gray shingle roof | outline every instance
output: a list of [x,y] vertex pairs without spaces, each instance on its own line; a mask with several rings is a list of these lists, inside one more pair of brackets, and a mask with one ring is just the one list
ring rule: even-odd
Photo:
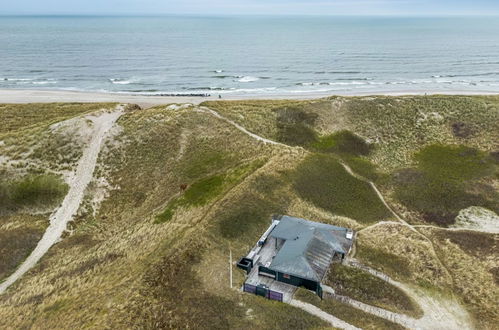
[[346,233],[349,229],[339,227],[287,216],[283,216],[278,224],[269,235],[275,238],[284,239],[285,242],[274,258],[269,268],[284,273],[320,282],[324,276],[330,264],[332,258],[335,252],[347,254],[352,244],[351,240],[346,239]]

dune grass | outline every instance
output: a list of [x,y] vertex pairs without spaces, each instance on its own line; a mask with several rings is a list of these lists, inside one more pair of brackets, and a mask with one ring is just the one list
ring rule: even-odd
[[[223,121],[192,109],[166,110],[164,106],[140,111],[127,112],[118,122],[123,131],[102,150],[95,178],[107,178],[110,193],[93,216],[90,195],[71,226],[75,231],[53,247],[35,268],[15,288],[0,297],[0,327],[33,328],[283,328],[318,328],[328,326],[325,322],[301,310],[228,289],[228,249],[232,250],[234,258],[244,255],[268,226],[273,213],[297,215],[319,214],[322,222],[334,221],[331,212],[358,218],[360,227],[386,218],[369,186],[345,174],[338,161],[346,162],[357,173],[371,179],[400,168],[414,167],[416,174],[421,173],[414,155],[420,147],[433,144],[456,144],[456,140],[492,155],[495,118],[494,106],[499,103],[493,98],[471,98],[371,97],[367,98],[339,98],[317,101],[254,101],[220,102],[216,110],[255,133],[276,140],[280,137],[304,148],[284,148],[259,143]],[[403,226],[381,225],[359,232],[357,251],[359,260],[400,280],[420,287],[428,285],[470,300],[464,305],[477,311],[483,309],[484,324],[494,324],[495,304],[480,302],[481,296],[492,297],[494,266],[489,242],[474,249],[483,259],[462,251],[473,249],[472,243],[482,237],[449,237],[434,239],[440,259],[450,258],[446,264],[454,278],[450,278],[435,257],[430,243]],[[345,153],[313,150],[310,146],[311,129],[316,139],[344,130],[377,144],[366,157],[355,152]],[[328,300],[321,308],[359,327],[374,329],[399,327],[333,300]],[[226,183],[229,173],[259,159],[270,159],[265,165],[231,184]],[[156,225],[150,220],[177,200],[183,200],[184,205],[170,210],[175,220]],[[483,189],[474,185],[484,184],[495,189],[497,180],[490,176],[469,179],[473,184],[466,189]],[[22,128],[13,132],[20,136],[18,153],[26,153],[33,141],[24,138]],[[453,136],[452,122],[463,121],[465,129],[466,137]],[[244,275],[235,270],[234,275],[237,287],[242,283]],[[389,192],[394,188],[383,181],[380,188]],[[315,120],[306,118],[309,111],[319,115]],[[355,283],[348,273],[344,283]],[[388,194],[389,204],[398,201]],[[21,224],[8,220],[8,226]],[[359,284],[360,296],[366,292]],[[290,128],[298,127],[298,135]],[[278,127],[277,120],[285,122]]]
[[314,113],[308,112],[299,106],[284,106],[286,107],[279,108],[275,110],[277,117],[276,125],[278,130],[277,140],[282,143],[293,146],[305,146],[317,141],[317,133],[313,128],[318,116]]
[[331,298],[326,298],[322,300],[316,295],[308,290],[302,289],[298,289],[294,297],[296,299],[311,304],[336,317],[359,328],[366,329],[405,329],[401,325],[370,314],[340,302]]
[[297,192],[302,198],[311,202],[318,206],[335,214],[352,218],[362,223],[371,223],[387,219],[391,217],[390,213],[379,199],[370,185],[351,176],[344,168],[334,156],[322,154],[313,154],[309,156],[298,166],[294,175],[294,187]]
[[210,176],[197,181],[187,188],[183,195],[169,202],[165,210],[158,215],[156,217],[155,223],[159,224],[171,220],[177,208],[182,207],[200,206],[204,205],[218,196],[230,186],[236,183],[249,173],[255,170],[264,164],[263,160],[259,160],[248,164],[244,164],[237,168],[229,170],[227,173]]
[[447,180],[460,182],[492,175],[496,169],[492,161],[487,153],[474,148],[461,145],[457,146],[441,145],[438,144],[434,145],[430,145],[420,150],[415,156],[419,169],[430,176],[439,177],[443,177]]
[[406,314],[416,318],[422,316],[422,311],[417,304],[400,289],[366,272],[359,269],[350,267],[340,264],[334,264],[328,273],[326,283],[334,288],[337,293],[365,303],[371,305],[377,306],[394,312]]
[[497,235],[488,233],[465,231],[451,231],[433,228],[426,228],[422,230],[424,234],[431,238],[435,245],[437,253],[440,259],[452,273],[452,292],[459,297],[462,304],[470,313],[478,329],[494,329],[499,321],[499,315],[497,311],[497,299],[499,292],[497,285],[497,278],[494,274],[497,246]]
[[72,117],[86,113],[90,113],[102,109],[108,109],[117,105],[114,103],[33,103],[31,104],[0,104],[0,117],[2,121],[2,125],[0,129],[0,136],[17,132],[21,130],[27,130],[36,127],[46,126]]
[[14,211],[23,208],[41,207],[45,209],[55,206],[62,198],[67,193],[68,187],[59,176],[48,174],[43,174],[39,175],[27,175],[11,181],[6,181],[6,177],[0,183],[0,196],[2,199],[2,203],[0,206],[0,212],[5,212]]
[[442,225],[448,225],[455,222],[455,218],[460,210],[472,206],[482,206],[497,211],[499,207],[497,200],[499,194],[495,193],[485,184],[473,184],[476,180],[486,177],[490,177],[497,171],[497,167],[487,153],[464,146],[430,145],[417,152],[415,156],[418,166],[414,169],[407,169],[399,171],[394,175],[395,196],[398,200],[410,208],[421,213],[425,220]]
[[181,206],[190,206],[203,205],[211,199],[215,197],[223,190],[224,180],[224,176],[220,175],[215,175],[202,180],[195,183],[185,191],[184,195],[180,198],[176,199],[168,204],[165,210],[156,217],[156,223],[162,223],[170,220],[173,216],[176,209]]
[[342,130],[329,135],[322,136],[315,142],[311,144],[311,148],[321,152],[336,153],[341,155],[358,156],[366,156],[370,154],[373,145],[368,144],[365,140],[348,130]]
[[19,265],[31,252],[36,246],[43,234],[45,228],[48,223],[45,216],[39,215],[15,215],[17,216],[4,217],[0,217],[0,225],[3,222],[20,223],[21,225],[15,228],[3,230],[0,230],[0,282],[14,271]]
[[408,260],[401,256],[383,251],[384,250],[369,247],[358,244],[357,249],[357,253],[356,257],[360,260],[365,262],[379,270],[396,278],[409,278],[411,274]]

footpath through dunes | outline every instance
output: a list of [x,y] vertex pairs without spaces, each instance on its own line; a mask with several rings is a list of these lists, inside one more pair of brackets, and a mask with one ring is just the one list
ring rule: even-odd
[[18,267],[16,271],[0,284],[0,294],[6,291],[8,287],[14,283],[35,265],[60,238],[66,229],[68,224],[77,212],[80,205],[83,199],[85,190],[92,179],[100,151],[104,140],[115,123],[123,113],[123,107],[119,106],[111,112],[104,111],[83,117],[82,120],[91,121],[89,127],[92,131],[90,142],[84,150],[77,167],[69,183],[69,190],[61,205],[50,217],[50,224],[36,247],[24,262]]
[[339,297],[342,301],[368,313],[390,320],[410,329],[473,329],[469,315],[466,310],[455,301],[441,297],[430,297],[419,289],[397,281],[385,274],[362,264],[351,258],[348,262],[349,265],[363,270],[402,290],[420,306],[423,311],[423,317],[416,319],[400,313],[395,313],[354,300],[347,297]]
[[[345,296],[337,296],[331,288],[325,286],[326,295],[335,297],[357,309],[411,329],[473,329],[472,322],[467,311],[456,300],[439,297],[430,297],[421,290],[392,279],[388,276],[376,270],[360,264],[354,260],[349,260],[349,264],[354,267],[358,267],[402,290],[418,304],[423,311],[423,316],[419,318],[414,318],[400,313],[396,313],[360,302]],[[430,242],[433,247],[431,240],[403,219],[391,208],[378,188],[372,181],[356,173],[346,163],[340,163],[351,176],[368,183],[381,201],[397,221],[382,221],[366,227],[362,230],[376,226],[394,223],[406,226],[426,240]],[[293,299],[290,304],[322,319],[328,322],[335,328],[348,329],[358,329],[358,328],[342,320],[311,304],[299,300]],[[206,111],[220,119],[225,121],[256,140],[277,145],[292,147],[260,136],[249,131],[243,127],[213,110],[202,106],[201,110]]]

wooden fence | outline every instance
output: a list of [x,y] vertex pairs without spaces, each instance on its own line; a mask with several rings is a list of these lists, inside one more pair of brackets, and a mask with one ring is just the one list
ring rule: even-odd
[[[283,301],[283,293],[282,293],[268,289],[264,289],[260,287],[258,291],[264,290],[263,291],[263,296],[268,299],[273,300],[275,300],[281,302]],[[253,285],[245,283],[243,287],[243,291],[248,293],[257,294],[257,287]]]

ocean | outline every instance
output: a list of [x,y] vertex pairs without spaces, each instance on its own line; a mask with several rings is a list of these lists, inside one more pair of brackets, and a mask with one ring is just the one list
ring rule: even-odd
[[278,95],[397,92],[443,92],[478,91],[499,92],[499,19],[495,17],[412,18],[378,17],[218,17],[175,16],[153,17],[81,17],[77,16],[15,17],[0,16],[0,89],[46,89],[129,93],[159,95],[163,94]]

